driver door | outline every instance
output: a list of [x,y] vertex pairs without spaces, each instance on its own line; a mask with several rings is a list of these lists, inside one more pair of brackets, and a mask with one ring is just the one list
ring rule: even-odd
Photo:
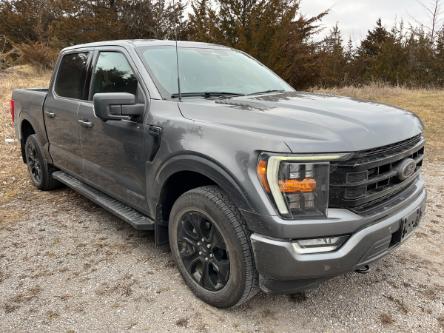
[[82,153],[83,177],[88,183],[115,198],[141,211],[146,211],[147,205],[145,198],[146,194],[145,165],[153,145],[152,137],[148,134],[142,119],[137,121],[123,120],[112,120],[104,121],[95,115],[92,99],[95,93],[126,92],[136,95],[137,102],[145,105],[146,110],[148,106],[148,100],[141,89],[140,82],[124,50],[117,49],[107,49],[96,52],[93,69],[89,101],[81,102],[79,109],[80,141]]

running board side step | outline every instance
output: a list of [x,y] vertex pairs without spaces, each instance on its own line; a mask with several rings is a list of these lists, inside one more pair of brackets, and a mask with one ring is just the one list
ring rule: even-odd
[[57,171],[52,173],[52,177],[57,180],[66,185],[87,198],[128,223],[137,230],[154,230],[155,224],[153,220],[137,211],[101,192],[82,182],[76,178],[62,171]]

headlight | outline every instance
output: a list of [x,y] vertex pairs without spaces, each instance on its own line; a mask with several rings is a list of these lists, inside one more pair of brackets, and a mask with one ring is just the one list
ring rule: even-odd
[[329,193],[329,187],[330,161],[344,158],[347,154],[317,155],[283,156],[270,156],[266,154],[261,154],[258,162],[257,171],[259,179],[264,189],[272,198],[280,214],[285,218],[293,219],[298,218],[323,218],[327,217],[327,213]]

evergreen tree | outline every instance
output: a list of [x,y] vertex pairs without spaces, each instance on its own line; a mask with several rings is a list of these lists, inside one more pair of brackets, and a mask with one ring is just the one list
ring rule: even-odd
[[362,41],[360,46],[357,51],[354,68],[357,72],[353,73],[358,76],[362,83],[367,83],[380,81],[385,83],[396,84],[401,84],[404,80],[403,66],[405,66],[407,60],[402,47],[401,40],[396,39],[396,34],[387,30],[382,24],[382,20],[379,18],[374,29],[369,31],[367,37]]
[[390,34],[387,30],[382,24],[382,20],[378,19],[376,23],[376,27],[372,30],[368,31],[368,35],[361,43],[361,45],[358,50],[359,57],[365,57],[369,58],[378,56],[381,52],[384,44],[387,40],[391,38]]
[[317,67],[319,60],[316,52],[316,46],[310,38],[317,32],[319,21],[326,13],[307,19],[299,15],[299,0],[216,0],[212,2],[201,0],[193,2],[192,11],[189,17],[189,30],[188,39],[193,40],[214,42],[240,49],[252,55],[273,69],[295,87],[307,87],[317,78]]
[[341,32],[337,23],[331,30],[329,34],[324,39],[321,46],[321,57],[322,61],[320,67],[320,78],[322,86],[333,86],[342,85],[344,82],[346,77],[345,72],[347,64],[347,60],[343,45],[343,40]]
[[[405,28],[402,21],[389,30],[385,28],[380,18],[356,49],[350,39],[345,46],[339,27],[335,25],[321,42],[316,42],[320,21],[326,12],[314,17],[303,17],[300,12],[300,0],[192,0],[190,13],[184,18],[185,0],[176,0],[174,5],[170,0],[9,0],[0,2],[0,67],[22,62],[36,64],[43,67],[51,66],[60,48],[70,45],[101,40],[136,38],[174,39],[177,30],[178,38],[222,44],[246,51],[274,70],[295,88],[304,88],[316,85],[328,86],[353,84],[357,85],[379,82],[396,85],[424,86],[444,86],[444,27],[438,28],[439,11],[432,11],[432,25]],[[436,0],[434,8],[441,2]]]
[[434,44],[431,40],[431,36],[424,27],[419,27],[415,29],[412,28],[412,32],[407,41],[405,47],[408,54],[408,68],[410,76],[407,84],[414,86],[419,85],[431,86],[435,85],[436,78],[441,77],[444,73],[434,73],[434,67],[435,57]]

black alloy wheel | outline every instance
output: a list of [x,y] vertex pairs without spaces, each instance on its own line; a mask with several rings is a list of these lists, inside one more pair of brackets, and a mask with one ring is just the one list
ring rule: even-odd
[[39,153],[37,149],[36,145],[34,141],[30,141],[26,146],[26,150],[27,164],[30,175],[32,179],[35,184],[41,184],[42,180],[42,165],[39,158],[38,153]]
[[208,304],[220,308],[227,308],[239,305],[246,302],[258,292],[258,275],[255,268],[253,253],[248,230],[240,212],[223,191],[216,186],[210,185],[196,188],[182,194],[175,202],[171,210],[169,218],[169,242],[173,258],[185,282],[195,295]]
[[55,169],[52,165],[48,164],[47,160],[45,159],[43,154],[43,150],[35,134],[33,134],[27,137],[23,150],[25,155],[25,159],[28,169],[32,183],[39,189],[45,191],[54,189],[62,185],[52,177],[52,173]]
[[221,234],[215,225],[208,216],[201,212],[194,211],[184,213],[178,226],[178,233],[177,237],[179,246],[180,256],[187,271],[200,286],[210,291],[216,291],[222,289],[226,284],[229,278],[230,270],[230,263],[229,256],[225,242]]

